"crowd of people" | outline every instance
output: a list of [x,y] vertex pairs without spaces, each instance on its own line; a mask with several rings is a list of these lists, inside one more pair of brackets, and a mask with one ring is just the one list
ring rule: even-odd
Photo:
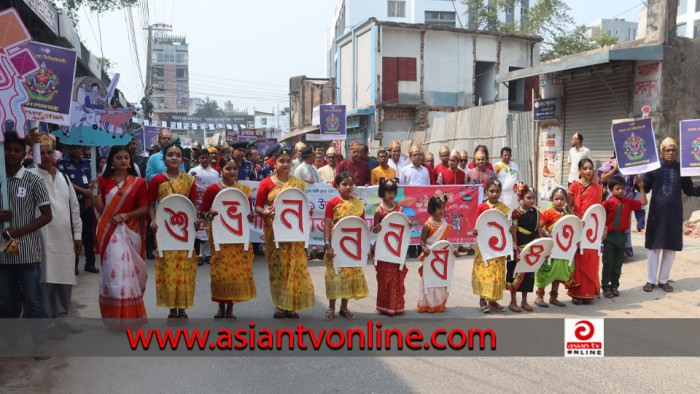
[[[341,219],[351,216],[364,217],[364,201],[353,196],[355,186],[377,185],[381,202],[375,211],[373,233],[381,231],[383,217],[401,209],[395,200],[400,185],[485,185],[485,201],[479,205],[477,215],[494,208],[510,216],[515,259],[503,257],[486,261],[476,244],[472,281],[473,293],[478,296],[481,312],[506,310],[499,302],[507,289],[512,297],[508,307],[515,312],[535,309],[527,302],[527,294],[535,291],[535,306],[565,305],[559,298],[559,288],[563,283],[574,304],[589,304],[602,291],[605,297],[619,296],[622,261],[629,248],[630,215],[647,204],[646,193],[652,190],[645,246],[649,251],[647,292],[657,286],[668,292],[674,290],[668,282],[675,252],[682,249],[682,214],[681,193],[699,197],[700,187],[680,175],[677,143],[668,137],[661,144],[661,168],[641,176],[626,178],[618,174],[614,159],[597,171],[581,145],[583,137],[577,134],[571,144],[582,157],[575,156],[577,173],[568,186],[554,188],[549,209],[538,211],[536,189],[521,182],[510,148],[501,148],[499,161],[492,166],[486,146],[478,145],[470,162],[467,151],[440,147],[438,164],[418,146],[412,146],[405,161],[398,140],[371,158],[368,147],[356,141],[349,146],[349,158],[343,159],[333,144],[327,149],[299,143],[294,147],[277,143],[262,153],[245,140],[206,149],[196,142],[188,152],[175,142],[169,130],[163,130],[149,157],[136,156],[137,142],[111,147],[98,172],[99,176],[93,180],[89,159],[81,147],[66,146],[65,155],[57,150],[55,139],[45,135],[40,138],[41,165],[26,162],[27,143],[12,132],[6,132],[4,145],[10,210],[0,212],[0,220],[8,224],[2,234],[6,252],[0,254],[0,317],[56,318],[56,325],[33,331],[40,358],[46,336],[56,340],[81,330],[66,320],[81,251],[85,253],[84,271],[100,274],[99,303],[104,324],[114,328],[138,326],[148,321],[143,298],[147,280],[146,259],[155,259],[155,288],[158,307],[168,308],[168,324],[185,323],[193,305],[197,266],[210,263],[211,299],[218,307],[215,318],[235,318],[233,305],[257,297],[253,271],[254,248],[238,244],[224,244],[217,250],[211,247],[212,233],[210,223],[219,212],[211,210],[216,194],[227,188],[236,188],[249,197],[251,213],[263,217],[264,246],[275,318],[298,318],[299,312],[315,306],[314,287],[307,268],[308,257],[304,242],[276,242],[273,227],[275,197],[286,188],[305,190],[311,183],[330,183],[340,194],[328,202],[325,209],[324,246],[320,251],[326,263],[325,288],[329,303],[323,319],[334,320],[336,309],[343,318],[354,319],[347,301],[367,297],[369,292],[363,268],[333,268],[332,229]],[[551,258],[537,273],[514,273],[521,249],[535,238],[548,236],[556,220],[570,213],[580,218],[592,204],[602,204],[607,212],[601,281],[598,251],[577,252],[574,263]],[[160,231],[155,221],[157,204],[171,194],[181,194],[195,203],[198,211],[196,252],[191,258],[187,251],[156,251],[152,235]],[[389,315],[404,314],[406,266],[378,261],[377,266],[377,311]],[[447,238],[450,228],[444,217],[446,201],[437,195],[428,200],[429,219],[423,225],[419,246],[412,249],[421,262],[430,257],[430,246]],[[420,273],[418,312],[442,312],[448,299],[447,288],[423,289],[422,267]],[[251,197],[252,187],[240,181],[260,181],[254,206]],[[545,302],[545,289],[550,286],[549,299]],[[96,266],[96,255],[101,256],[101,267]]]

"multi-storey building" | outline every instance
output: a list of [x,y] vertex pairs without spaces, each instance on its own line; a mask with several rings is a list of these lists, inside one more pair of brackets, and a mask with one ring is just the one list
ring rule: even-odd
[[188,47],[185,36],[168,34],[169,26],[164,24],[156,24],[152,28],[151,56],[152,62],[150,70],[152,93],[152,100],[155,117],[159,114],[188,116],[189,112],[189,83],[188,60]]

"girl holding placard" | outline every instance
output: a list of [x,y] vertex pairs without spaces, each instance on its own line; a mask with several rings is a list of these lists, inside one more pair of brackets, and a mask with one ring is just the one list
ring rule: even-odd
[[[480,296],[480,308],[483,313],[487,313],[493,310],[500,312],[505,311],[505,307],[496,302],[503,298],[503,292],[506,287],[505,278],[507,256],[500,257],[486,261],[484,261],[477,242],[473,269],[472,280],[473,293]],[[502,202],[499,202],[502,186],[501,182],[495,179],[492,179],[487,182],[486,187],[487,201],[480,204],[477,210],[477,217],[489,209],[496,209],[508,216],[510,212],[510,208]],[[478,231],[475,228],[474,235],[478,235]]]
[[[447,201],[447,196],[441,196],[433,195],[428,202],[428,212],[431,216],[424,225],[421,234],[421,246],[423,251],[419,258],[422,263],[430,254],[430,247],[439,241],[446,240],[451,227],[444,219],[445,206]],[[419,285],[419,299],[417,308],[419,313],[429,312],[430,313],[443,312],[449,295],[447,287],[439,287],[429,288],[427,294],[424,289],[423,272],[424,268],[422,264],[418,271],[421,278]],[[454,255],[457,256],[456,250]]]
[[[566,305],[558,300],[558,288],[560,283],[568,283],[573,272],[575,264],[569,265],[569,261],[561,259],[551,258],[543,264],[535,276],[535,283],[537,290],[535,304],[541,307],[548,307],[550,304],[560,306]],[[562,186],[557,186],[552,192],[550,199],[552,202],[552,207],[541,214],[540,224],[544,231],[546,236],[551,236],[551,231],[555,223],[562,217],[570,213],[568,209],[567,202],[568,195],[566,190]],[[550,293],[549,304],[544,302],[545,287],[550,284],[553,284]]]
[[[575,268],[571,277],[571,281],[568,285],[568,295],[571,296],[575,305],[590,304],[595,296],[600,293],[600,279],[598,275],[600,263],[600,259],[598,251],[590,249],[585,249],[582,254],[576,252],[575,261]],[[569,203],[574,214],[581,219],[590,206],[602,203],[602,186],[596,182],[594,169],[592,160],[585,158],[578,163],[579,173],[579,179],[573,182],[569,188]],[[604,221],[605,217],[600,219]]]
[[342,172],[335,177],[333,185],[341,195],[330,200],[326,205],[324,229],[326,273],[325,275],[326,293],[330,305],[324,316],[324,320],[334,320],[336,300],[341,299],[339,314],[346,319],[354,319],[355,315],[348,310],[348,298],[360,299],[367,297],[369,293],[363,269],[358,267],[354,268],[346,267],[340,268],[337,276],[333,264],[335,252],[331,245],[331,237],[333,228],[341,219],[350,216],[364,217],[364,201],[353,196],[354,184],[352,175],[348,172]]
[[276,197],[284,189],[292,187],[305,191],[307,186],[305,182],[290,174],[292,162],[292,147],[287,145],[280,145],[266,155],[273,157],[275,172],[260,183],[257,190],[255,209],[256,213],[262,216],[264,220],[263,225],[265,241],[265,254],[268,265],[271,296],[276,307],[273,317],[278,318],[299,318],[298,311],[313,308],[315,304],[315,298],[313,284],[307,269],[307,257],[304,242],[279,242],[279,249],[276,245],[273,230],[273,218],[276,213],[273,205]]
[[[389,315],[403,314],[405,303],[404,299],[405,291],[404,283],[408,268],[404,265],[402,270],[400,265],[379,260],[378,259],[376,267],[377,289],[377,311]],[[379,182],[378,195],[382,200],[381,204],[376,208],[374,216],[374,233],[379,233],[382,228],[381,221],[390,213],[400,211],[399,206],[395,201],[398,190],[398,179],[380,178]]]
[[[254,257],[252,244],[245,250],[245,244],[219,244],[220,251],[215,250],[211,225],[207,229],[212,254],[210,262],[211,274],[211,285],[212,301],[218,303],[219,308],[214,318],[230,318],[235,319],[233,312],[233,303],[246,301],[256,297],[256,291],[252,268]],[[212,205],[218,193],[227,188],[235,188],[241,190],[248,198],[251,210],[246,219],[251,223],[253,219],[251,196],[252,187],[248,185],[237,182],[238,176],[238,164],[232,155],[226,155],[221,158],[220,172],[222,177],[221,181],[207,187],[202,198],[201,211],[200,215],[206,220],[211,222],[215,216],[224,213],[211,211]]]
[[[535,276],[534,272],[522,273],[515,273],[514,271],[520,258],[520,253],[527,244],[542,236],[542,230],[540,224],[540,213],[536,207],[536,192],[534,188],[522,182],[519,182],[514,185],[513,190],[520,200],[520,206],[512,213],[512,218],[517,229],[515,240],[515,244],[517,248],[515,255],[515,259],[507,262],[506,283],[506,289],[510,291],[511,295],[511,301],[508,308],[515,312],[521,312],[523,308],[528,311],[533,311],[533,307],[527,303],[527,294],[533,292],[534,288],[534,280]],[[522,296],[521,308],[518,306],[516,296],[519,291]]]
[[[187,319],[186,309],[191,308],[193,303],[198,256],[194,252],[192,257],[188,257],[189,251],[163,251],[163,257],[156,256],[155,264],[157,307],[169,307],[168,323],[173,323],[178,320]],[[149,213],[151,221],[151,229],[155,235],[158,228],[156,221],[156,204],[169,195],[174,194],[180,194],[188,197],[192,202],[198,198],[194,177],[179,170],[183,162],[183,149],[178,145],[170,144],[163,151],[163,160],[166,166],[166,171],[156,175],[151,179],[149,186]]]

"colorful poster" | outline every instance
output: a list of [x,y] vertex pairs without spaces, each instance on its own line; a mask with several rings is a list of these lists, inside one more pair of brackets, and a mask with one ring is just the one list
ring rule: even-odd
[[681,176],[700,176],[700,119],[694,120],[685,120],[680,122],[680,148]]
[[540,207],[545,207],[550,203],[549,198],[553,189],[557,186],[561,184],[562,166],[562,131],[560,126],[550,125],[541,127],[540,140],[540,145],[538,163],[538,185],[537,190],[539,194],[539,201]]
[[268,139],[261,139],[257,140],[256,147],[258,148],[256,148],[261,157],[264,156],[267,151],[272,145],[277,143],[277,139],[275,138],[270,138]]
[[36,42],[31,42],[23,46],[32,52],[40,66],[39,70],[28,76],[23,84],[31,100],[23,105],[25,115],[28,120],[32,120],[52,123],[64,126],[70,125],[71,102],[76,64],[76,52],[63,48]]
[[320,134],[322,140],[347,140],[346,131],[346,109],[345,105],[324,105],[326,104],[320,106]]
[[542,99],[534,100],[533,120],[537,121],[552,120],[556,120],[556,99],[553,98],[549,99]]
[[614,144],[620,172],[624,175],[631,175],[640,174],[651,171],[660,167],[658,153],[651,118],[613,123],[612,128],[612,137]]

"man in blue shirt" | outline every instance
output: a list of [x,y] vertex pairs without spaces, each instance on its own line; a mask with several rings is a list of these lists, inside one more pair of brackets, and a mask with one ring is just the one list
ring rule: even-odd
[[[82,150],[81,146],[75,145],[70,145],[67,149],[68,156],[57,161],[57,169],[68,176],[72,183],[79,201],[80,209],[80,215],[83,225],[82,231],[83,247],[86,258],[85,266],[84,270],[88,272],[99,273],[99,269],[95,265],[94,240],[94,213],[92,197],[92,193],[89,188],[89,184],[91,177],[91,171],[90,160],[81,156]],[[79,255],[75,255],[75,273],[78,274]]]
[[245,157],[249,143],[248,141],[237,141],[230,145],[233,150],[233,156],[236,161],[238,165],[238,180],[256,181],[257,177],[253,163],[245,159]]
[[[171,131],[168,129],[163,129],[159,134],[158,139],[158,143],[160,146],[161,150],[149,157],[146,172],[146,181],[150,183],[151,178],[156,175],[165,171],[166,167],[163,161],[163,150],[172,143],[173,136]],[[185,170],[184,163],[180,167],[181,172]]]

